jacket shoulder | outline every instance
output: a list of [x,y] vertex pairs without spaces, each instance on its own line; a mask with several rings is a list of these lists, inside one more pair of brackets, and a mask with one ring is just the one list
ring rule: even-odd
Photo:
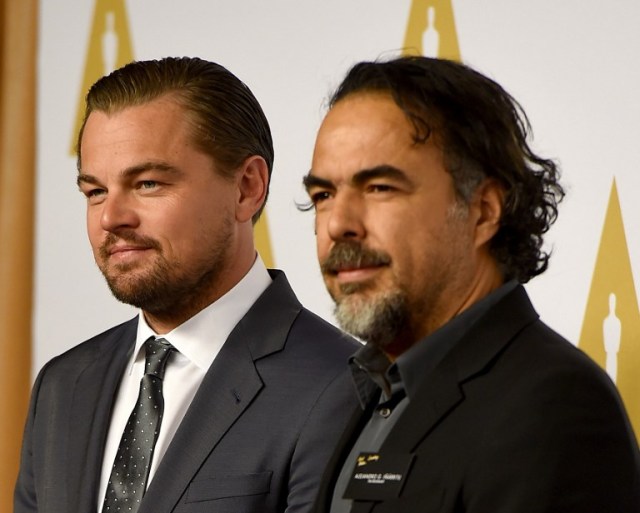
[[95,359],[116,346],[120,345],[124,348],[128,348],[126,344],[118,344],[122,341],[128,339],[134,340],[137,326],[137,317],[112,327],[84,341],[53,358],[46,364],[39,373],[39,376],[54,371],[64,373],[77,368],[79,363],[90,361]]

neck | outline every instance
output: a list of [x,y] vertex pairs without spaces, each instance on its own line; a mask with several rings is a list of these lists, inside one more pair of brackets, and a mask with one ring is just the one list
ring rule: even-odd
[[226,294],[242,280],[251,269],[255,261],[257,255],[253,247],[251,252],[244,252],[243,255],[234,254],[232,263],[223,271],[216,270],[202,280],[200,286],[193,287],[187,294],[178,295],[173,303],[159,310],[143,309],[143,313],[148,324],[156,334],[166,334],[190,319]]
[[465,280],[458,286],[453,285],[441,293],[434,304],[428,305],[410,312],[410,321],[406,329],[399,333],[395,340],[385,347],[384,351],[388,358],[393,361],[416,343],[426,337],[481,300],[499,287],[504,283],[504,278],[497,264],[493,258],[488,256],[477,269],[477,272],[472,279]]

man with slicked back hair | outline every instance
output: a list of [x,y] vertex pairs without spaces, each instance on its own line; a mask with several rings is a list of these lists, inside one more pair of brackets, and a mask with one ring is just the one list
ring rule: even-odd
[[35,381],[23,444],[21,468],[15,492],[15,513],[194,513],[207,512],[304,513],[310,509],[323,468],[356,400],[343,365],[358,344],[304,308],[298,301],[281,270],[267,270],[254,246],[253,227],[265,205],[274,158],[270,129],[262,109],[248,87],[221,65],[195,58],[168,58],[129,64],[96,82],[88,92],[85,118],[78,139],[78,187],[86,198],[88,234],[95,260],[115,298],[140,309],[137,317],[98,335],[47,363]]

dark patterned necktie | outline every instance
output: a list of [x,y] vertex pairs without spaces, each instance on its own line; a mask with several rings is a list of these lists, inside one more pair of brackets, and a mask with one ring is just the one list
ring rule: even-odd
[[127,423],[118,449],[107,487],[102,512],[107,513],[137,513],[141,500],[145,492],[155,445],[161,424],[164,405],[162,390],[162,381],[166,364],[170,354],[174,349],[165,339],[151,339],[145,342],[146,359],[144,376],[141,380],[139,396]]

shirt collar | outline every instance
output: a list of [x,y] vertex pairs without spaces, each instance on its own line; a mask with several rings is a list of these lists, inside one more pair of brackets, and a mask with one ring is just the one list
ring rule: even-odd
[[376,346],[370,344],[366,344],[359,349],[356,353],[351,356],[349,360],[354,382],[361,407],[364,409],[372,397],[375,392],[375,388],[371,386],[372,381],[387,395],[391,394],[389,381],[384,376],[391,363],[387,356]]
[[161,336],[171,343],[176,349],[180,353],[204,371],[208,369],[231,332],[257,299],[271,283],[271,278],[261,258],[258,254],[253,265],[247,274],[230,290],[223,296],[168,333],[164,334],[156,334],[146,321],[143,312],[139,311],[139,318],[133,362],[129,369],[131,373],[135,360],[144,358],[141,349],[144,343],[148,338]]
[[372,380],[383,392],[385,397],[390,397],[392,389],[403,388],[410,399],[414,396],[422,380],[466,334],[476,322],[507,294],[517,287],[517,280],[510,280],[458,315],[434,332],[416,343],[392,363],[379,348],[367,344],[353,355],[350,360],[354,380],[361,405],[366,405],[373,395],[370,384]]

